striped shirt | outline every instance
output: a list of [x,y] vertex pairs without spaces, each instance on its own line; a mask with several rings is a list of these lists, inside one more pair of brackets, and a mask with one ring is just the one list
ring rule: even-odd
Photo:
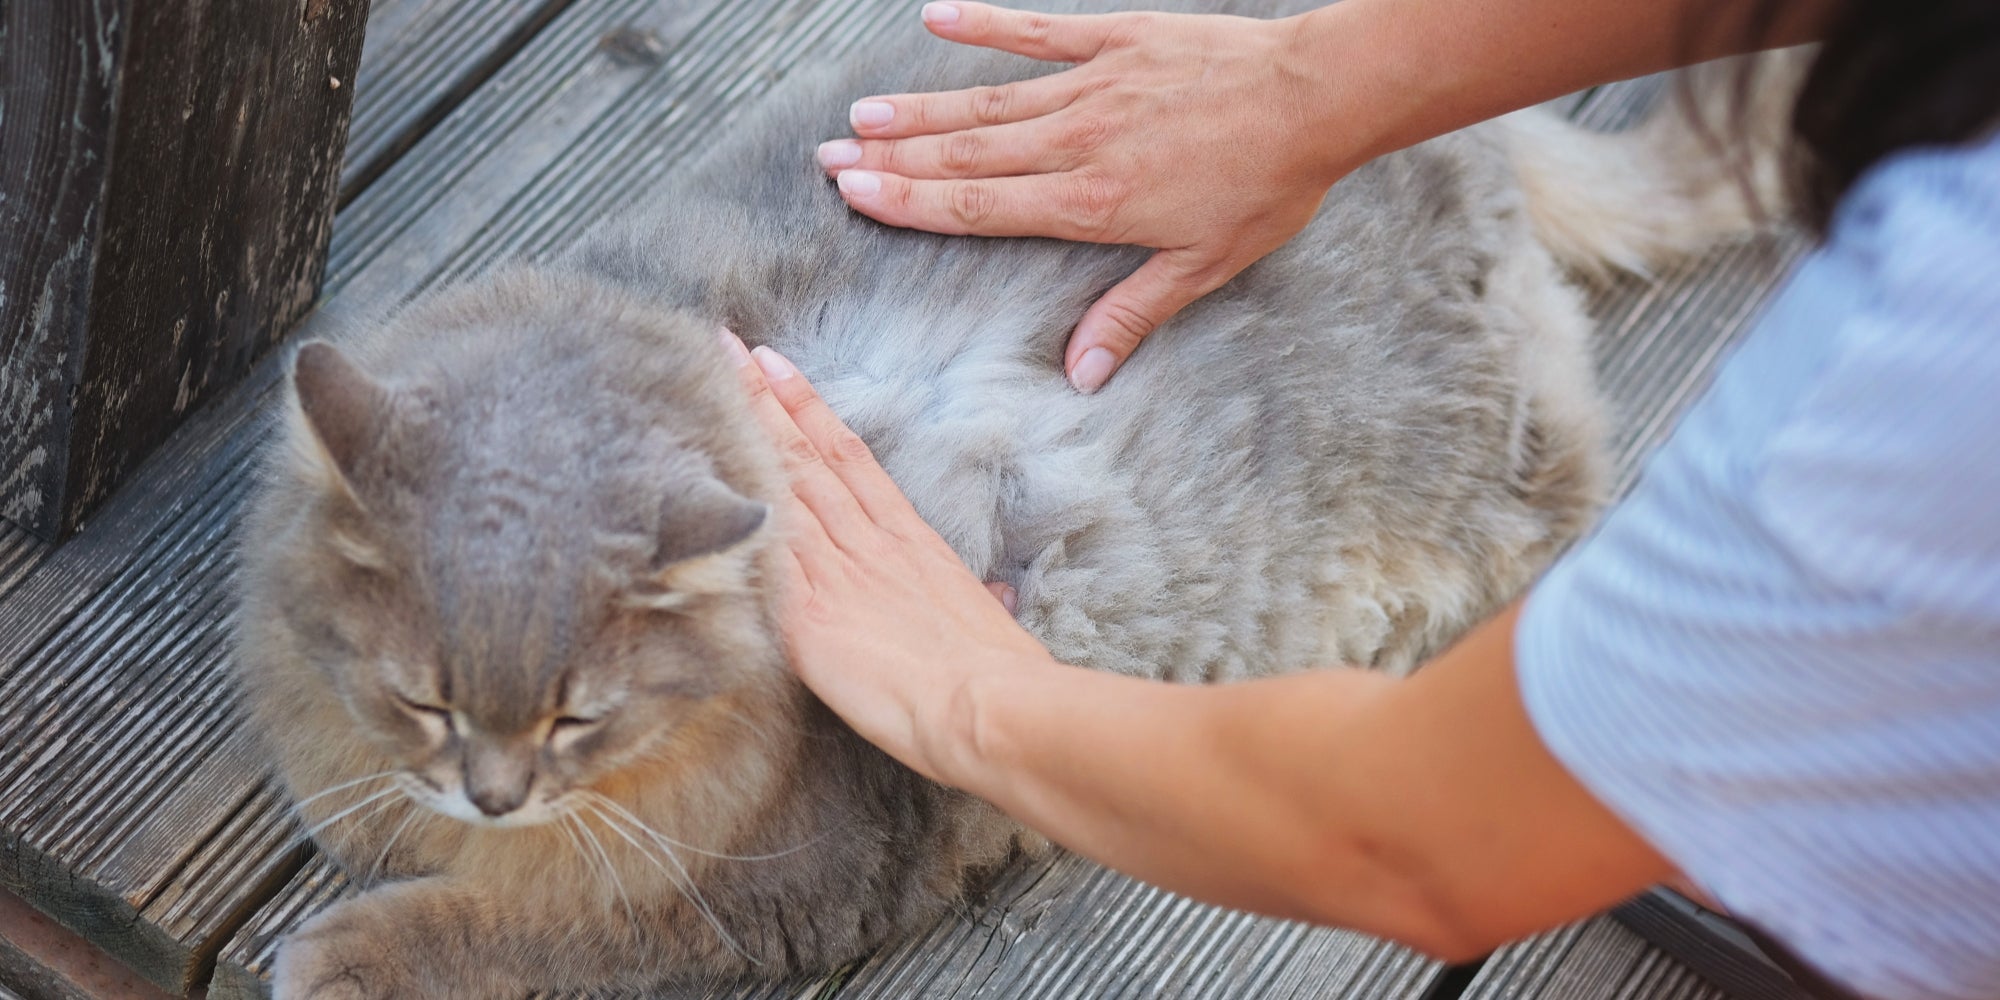
[[1807,258],[1627,499],[1533,591],[1516,637],[1522,695],[1542,739],[1582,784],[1733,913],[1765,929],[1829,978],[1865,996],[1917,1000],[2000,998],[2000,137],[1962,147],[1905,152],[1870,171],[1843,202],[1826,245]]

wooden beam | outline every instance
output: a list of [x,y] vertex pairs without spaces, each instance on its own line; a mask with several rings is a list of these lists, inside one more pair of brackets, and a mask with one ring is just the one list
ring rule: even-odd
[[0,366],[0,516],[47,539],[67,535],[194,408],[231,385],[313,305],[323,268],[368,0],[11,0],[0,4]]
[[48,1000],[170,1000],[169,995],[125,968],[98,949],[8,892],[0,892],[0,1000],[16,995]]

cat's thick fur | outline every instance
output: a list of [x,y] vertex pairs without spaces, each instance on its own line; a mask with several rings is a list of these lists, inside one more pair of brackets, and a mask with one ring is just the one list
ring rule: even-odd
[[[1403,669],[1513,593],[1586,526],[1599,502],[1605,463],[1582,310],[1558,263],[1632,262],[1741,224],[1740,213],[1679,234],[1645,220],[1684,218],[1691,195],[1639,140],[1586,136],[1549,118],[1504,120],[1382,159],[1344,179],[1300,237],[1158,330],[1099,395],[1076,395],[1059,370],[1062,343],[1090,299],[1135,267],[1145,251],[1034,240],[955,239],[879,227],[847,211],[810,160],[816,140],[843,133],[846,101],[865,94],[986,84],[1038,71],[1023,61],[931,44],[936,57],[910,67],[911,36],[877,42],[891,57],[784,84],[661,192],[554,263],[514,268],[434,293],[346,343],[301,350],[288,423],[244,532],[239,677],[249,712],[322,844],[367,890],[319,915],[282,947],[275,980],[280,997],[512,997],[538,987],[636,985],[696,975],[825,969],[938,918],[973,880],[1033,839],[987,805],[924,781],[856,738],[789,677],[771,618],[769,500],[783,487],[716,337],[723,324],[796,360],[976,574],[1018,587],[1020,620],[1064,662],[1177,681],[1237,678],[1345,662]],[[1651,178],[1654,196],[1626,204],[1590,191],[1627,191]]]

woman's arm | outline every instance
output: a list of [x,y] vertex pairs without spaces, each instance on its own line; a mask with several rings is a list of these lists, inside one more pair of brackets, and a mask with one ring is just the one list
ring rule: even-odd
[[1063,845],[1132,875],[1208,901],[1368,931],[1455,959],[1601,908],[1670,874],[1670,866],[1584,791],[1541,746],[1516,694],[1510,649],[1512,610],[1484,626],[1412,680],[1344,668],[1218,687],[1183,687],[1092,672],[1053,663],[924,523],[869,454],[780,356],[760,348],[756,365],[734,344],[760,419],[786,455],[795,499],[783,512],[789,555],[783,619],[799,676],[863,735],[920,772],[980,795]]
[[1066,350],[1065,367],[1080,390],[1097,389],[1152,328],[1298,233],[1332,184],[1368,159],[1475,122],[1586,87],[1755,48],[1817,38],[1834,4],[1829,0],[1785,0],[1769,27],[1751,23],[1760,0],[1349,0],[1285,20],[1140,13],[1053,17],[968,2],[927,3],[925,23],[942,38],[1077,65],[1051,77],[948,93],[868,97],[853,106],[856,139],[827,142],[819,155],[851,207],[886,223],[948,233],[1043,236],[1149,246],[1161,251],[1088,310]]
[[1515,609],[1508,609],[1409,680],[1344,668],[1216,687],[1171,686],[1060,666],[974,676],[936,726],[947,754],[938,764],[943,780],[987,799],[1064,846],[1137,877],[1204,900],[1389,937],[1445,959],[1469,959],[1509,940],[1596,912],[1672,874],[1671,867],[1573,780],[1537,739],[1517,693],[1510,654]]

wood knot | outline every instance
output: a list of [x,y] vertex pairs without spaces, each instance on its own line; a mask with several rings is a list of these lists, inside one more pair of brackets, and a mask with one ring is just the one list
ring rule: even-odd
[[666,52],[666,44],[655,32],[627,26],[606,33],[599,38],[598,48],[603,51],[617,64],[629,66],[648,66],[660,64]]

